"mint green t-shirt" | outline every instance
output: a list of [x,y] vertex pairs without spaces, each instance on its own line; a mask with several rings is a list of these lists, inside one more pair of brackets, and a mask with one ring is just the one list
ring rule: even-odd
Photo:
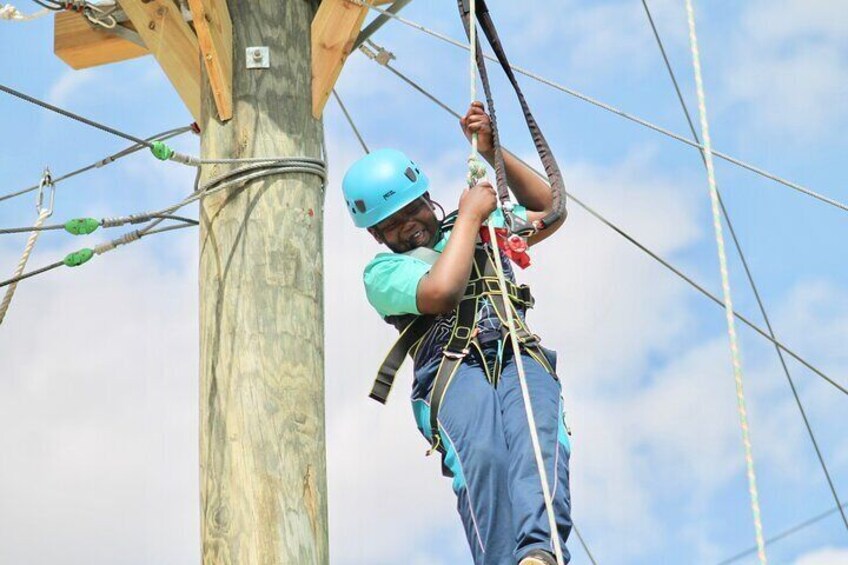
[[[417,288],[420,281],[431,268],[431,264],[415,257],[398,253],[384,252],[376,255],[366,267],[363,276],[367,298],[369,302],[382,317],[409,314],[420,315],[417,305]],[[434,251],[441,253],[444,249],[451,233],[447,231],[434,247]],[[495,227],[500,227],[504,225],[502,212],[499,208],[494,214]],[[514,213],[526,221],[526,209],[522,206],[515,206]]]

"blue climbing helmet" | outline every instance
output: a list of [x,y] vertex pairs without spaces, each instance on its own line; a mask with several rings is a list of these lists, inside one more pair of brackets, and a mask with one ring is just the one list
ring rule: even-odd
[[343,180],[342,187],[348,209],[357,227],[371,227],[390,216],[423,195],[429,187],[429,179],[410,158],[397,149],[378,149],[355,162],[348,170]]

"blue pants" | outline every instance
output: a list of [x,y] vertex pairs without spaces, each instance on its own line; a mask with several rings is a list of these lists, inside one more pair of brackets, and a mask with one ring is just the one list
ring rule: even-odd
[[[444,463],[452,478],[453,489],[457,496],[457,506],[476,565],[514,565],[529,551],[539,548],[553,552],[549,525],[514,357],[507,351],[500,380],[495,389],[487,380],[480,359],[472,353],[464,360],[448,389],[438,415],[440,432],[445,450]],[[565,559],[570,560],[565,544],[572,525],[570,514],[569,468],[570,445],[564,424],[559,380],[525,352],[522,357],[555,513],[558,532]],[[438,363],[434,362],[416,370],[412,399],[413,409],[419,429],[426,438],[430,439],[429,393]],[[555,367],[555,354],[548,351],[551,364]]]

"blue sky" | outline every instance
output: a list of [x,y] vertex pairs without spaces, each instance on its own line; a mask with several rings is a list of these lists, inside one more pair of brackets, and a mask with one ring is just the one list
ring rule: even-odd
[[[183,563],[198,560],[196,234],[188,229],[117,251],[75,271],[61,270],[21,285],[0,335],[0,453],[0,562]],[[529,321],[549,345],[559,351],[574,445],[572,472],[575,519],[600,563],[716,563],[754,543],[723,312],[572,203],[569,222],[556,238],[533,251],[535,264],[526,274],[540,300]],[[470,561],[448,485],[415,429],[401,390],[384,410],[366,398],[370,379],[393,335],[358,294],[362,266],[380,248],[352,226],[339,199],[341,175],[361,151],[333,101],[324,114],[331,175],[326,198],[325,255],[329,496],[332,563],[461,563]],[[714,147],[843,202],[848,201],[843,160],[848,144],[841,132],[848,123],[848,21],[845,8],[832,1],[756,0],[741,5],[697,2],[699,34]],[[560,161],[570,190],[717,294],[720,287],[705,175],[697,151],[523,77],[524,90]],[[718,160],[717,179],[779,337],[842,384],[848,386],[848,270],[840,243],[848,238],[846,213]],[[521,4],[489,3],[513,62],[681,134],[688,132],[639,1],[535,0]],[[0,82],[142,137],[192,121],[154,61],[148,58],[74,72],[52,54],[52,23],[44,19],[25,24],[0,21]],[[772,348],[747,329],[740,329],[752,432],[766,536],[829,509],[833,503]],[[467,146],[454,120],[359,53],[352,55],[337,86],[370,146],[402,147],[429,172],[437,199],[454,206],[462,186]],[[123,148],[126,142],[5,96],[0,97],[2,194],[36,183],[45,164],[59,174]],[[191,170],[141,154],[59,185],[55,219],[123,214],[165,206],[191,191]],[[373,38],[398,56],[393,64],[460,110],[468,103],[466,53],[393,22]],[[847,398],[793,361],[789,364],[839,492],[848,497],[848,441],[843,433]],[[768,548],[771,562],[826,565],[848,562],[848,534],[836,515]],[[691,111],[696,109],[683,2],[650,2]],[[532,147],[507,83],[499,76],[493,81],[504,143],[532,160]],[[453,3],[418,0],[403,15],[457,38],[462,34]],[[52,232],[41,237],[30,266],[48,263],[87,243]],[[0,204],[0,226],[29,225],[35,218],[31,196]],[[736,307],[759,323],[756,305],[735,256],[730,265]],[[2,237],[0,266],[11,274],[26,237]],[[188,135],[174,145],[198,154],[198,138]],[[575,564],[589,562],[574,540],[569,541]],[[373,541],[380,533],[391,541],[378,549]]]

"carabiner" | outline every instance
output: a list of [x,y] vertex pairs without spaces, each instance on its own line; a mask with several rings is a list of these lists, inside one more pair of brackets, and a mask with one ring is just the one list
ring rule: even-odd
[[535,226],[530,222],[516,215],[513,210],[514,206],[512,202],[504,202],[502,206],[503,210],[504,220],[507,229],[510,234],[518,236],[522,238],[527,238],[536,234],[537,230]]
[[49,187],[50,191],[49,208],[48,206],[46,216],[48,217],[52,215],[55,202],[55,185],[49,167],[45,167],[39,185],[36,206],[37,212],[41,215],[44,208],[44,197],[45,187]]

